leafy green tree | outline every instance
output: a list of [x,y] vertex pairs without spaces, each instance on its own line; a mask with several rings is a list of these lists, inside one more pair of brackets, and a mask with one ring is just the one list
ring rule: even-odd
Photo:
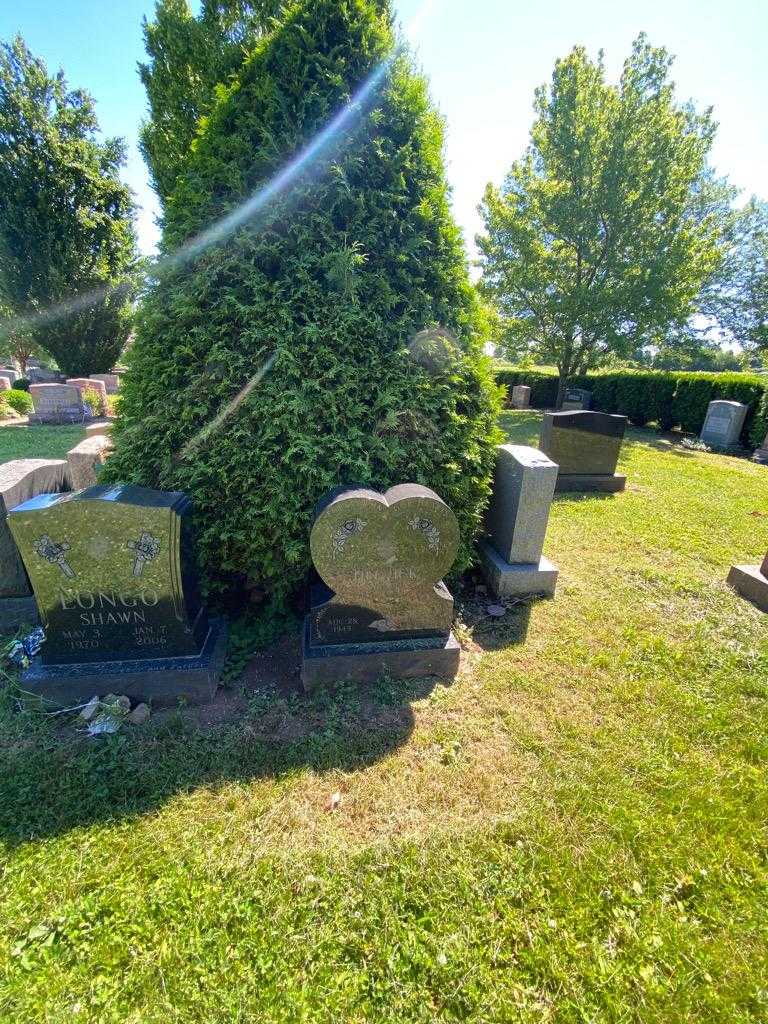
[[62,71],[51,78],[44,63],[33,56],[20,36],[0,48],[0,304],[10,313],[0,325],[0,339],[19,352],[34,343],[50,353],[65,372],[83,374],[107,371],[120,353],[129,331],[135,255],[132,195],[119,178],[119,169],[124,161],[124,145],[119,139],[97,140],[98,123],[91,97],[81,90],[68,91]]
[[[105,468],[106,478],[186,490],[194,498],[199,551],[210,582],[227,587],[234,576],[279,595],[299,584],[309,566],[308,540],[314,504],[331,486],[353,482],[381,489],[410,479],[433,487],[456,512],[463,532],[459,566],[467,564],[488,492],[494,458],[498,398],[489,361],[482,353],[481,314],[469,277],[460,233],[451,217],[442,157],[443,124],[430,105],[425,83],[404,54],[395,52],[390,18],[374,0],[304,0],[245,62],[238,79],[219,97],[168,204],[163,247],[173,253],[208,226],[241,212],[244,199],[261,194],[271,197],[260,215],[201,251],[182,269],[164,274],[143,304],[124,382],[114,455]],[[295,166],[290,187],[278,187],[286,168]],[[296,162],[312,143],[316,158]]]
[[271,25],[283,7],[283,0],[203,0],[199,16],[193,16],[187,0],[158,0],[153,22],[144,20],[144,38],[149,61],[138,65],[141,79],[146,89],[150,116],[141,127],[140,148],[148,166],[155,190],[163,205],[173,189],[196,132],[200,118],[208,114],[215,102],[217,85],[228,82],[239,71],[248,52]]
[[479,237],[483,291],[498,304],[512,349],[529,348],[541,362],[556,364],[560,372],[559,405],[569,377],[595,367],[612,354],[625,358],[641,343],[673,325],[683,325],[692,313],[703,282],[718,265],[720,228],[715,215],[696,216],[698,195],[715,129],[709,112],[700,113],[677,103],[669,74],[671,60],[663,49],[652,48],[641,35],[635,43],[617,87],[606,82],[602,54],[595,64],[579,46],[556,64],[550,87],[542,86],[535,95],[536,118],[527,152],[511,169],[501,189],[488,185],[481,208],[486,233]]
[[724,241],[725,257],[707,282],[701,302],[701,311],[720,334],[739,343],[747,352],[768,353],[768,203],[754,197],[740,210],[730,211]]

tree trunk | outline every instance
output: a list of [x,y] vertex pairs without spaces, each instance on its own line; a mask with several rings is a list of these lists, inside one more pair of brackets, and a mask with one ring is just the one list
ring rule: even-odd
[[556,403],[556,410],[560,412],[564,400],[569,378],[570,375],[565,373],[561,368],[559,372],[558,387]]

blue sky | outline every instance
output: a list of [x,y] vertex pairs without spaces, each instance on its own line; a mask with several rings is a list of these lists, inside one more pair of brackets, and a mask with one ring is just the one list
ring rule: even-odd
[[[603,47],[610,77],[616,78],[634,37],[645,30],[654,44],[666,46],[677,57],[673,72],[681,99],[691,98],[701,107],[712,105],[720,127],[713,154],[713,165],[746,193],[768,198],[768,119],[765,108],[768,91],[768,3],[764,0],[649,0],[632,5],[616,0],[551,0],[547,3],[516,4],[513,0],[396,0],[398,12],[430,81],[432,95],[447,121],[447,163],[456,215],[472,253],[472,240],[480,225],[475,209],[489,180],[498,182],[528,142],[534,88],[549,78],[555,60],[577,43],[585,45],[593,55]],[[141,248],[150,253],[158,236],[154,223],[156,207],[135,141],[146,103],[135,65],[144,56],[140,20],[154,11],[154,0],[0,0],[0,38],[7,39],[20,30],[33,50],[53,68],[63,67],[71,85],[88,89],[96,99],[99,118],[105,134],[123,136],[129,144],[129,161],[124,173],[141,207],[138,225]]]

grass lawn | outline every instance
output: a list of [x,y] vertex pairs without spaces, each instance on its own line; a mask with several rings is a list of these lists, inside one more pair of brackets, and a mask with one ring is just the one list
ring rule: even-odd
[[[621,461],[630,481],[624,495],[556,498],[545,551],[562,569],[557,598],[461,633],[467,649],[463,673],[452,686],[384,682],[374,690],[313,697],[256,693],[245,718],[194,729],[181,714],[159,717],[142,730],[90,741],[54,721],[15,711],[8,688],[0,697],[0,1020],[4,1022],[201,1022],[489,1022],[764,1022],[768,1020],[768,618],[730,592],[724,581],[732,562],[759,562],[768,547],[768,470],[748,462],[671,448],[650,432],[632,431]],[[510,438],[535,444],[539,416],[521,412],[504,417]],[[343,795],[337,811],[325,810],[333,792]]]
[[65,458],[68,451],[85,437],[85,430],[83,426],[61,425],[63,426],[0,426],[0,464],[14,459],[31,458],[45,458],[58,459]]

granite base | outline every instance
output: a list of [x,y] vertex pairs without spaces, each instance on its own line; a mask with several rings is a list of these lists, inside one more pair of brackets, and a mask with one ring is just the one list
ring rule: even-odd
[[506,562],[490,543],[483,541],[479,544],[479,551],[483,573],[493,594],[498,598],[542,596],[554,597],[558,575],[558,568],[546,558],[542,556],[538,563],[524,564],[513,564]]
[[437,677],[452,680],[458,672],[460,656],[460,646],[452,633],[445,637],[312,647],[309,642],[310,621],[308,616],[304,625],[302,651],[302,682],[305,690],[310,691],[319,686],[332,684],[345,680],[352,680],[359,683],[377,681],[384,675],[402,679],[407,678]]
[[147,702],[156,707],[173,707],[182,702],[192,705],[208,703],[215,697],[226,654],[227,626],[225,620],[212,618],[208,635],[201,653],[197,656],[58,665],[43,665],[38,655],[21,676],[20,684],[23,689],[62,707],[71,706],[97,695],[102,696],[112,693],[129,696],[133,702]]
[[37,626],[39,622],[39,615],[34,597],[22,597],[0,598],[0,636],[13,633],[21,626]]
[[555,489],[556,493],[573,492],[597,492],[614,493],[624,491],[626,484],[626,476],[618,474],[611,475],[593,474],[559,474]]
[[764,612],[768,612],[768,578],[761,571],[761,566],[741,565],[732,567],[729,573],[727,581],[740,595],[748,600]]

